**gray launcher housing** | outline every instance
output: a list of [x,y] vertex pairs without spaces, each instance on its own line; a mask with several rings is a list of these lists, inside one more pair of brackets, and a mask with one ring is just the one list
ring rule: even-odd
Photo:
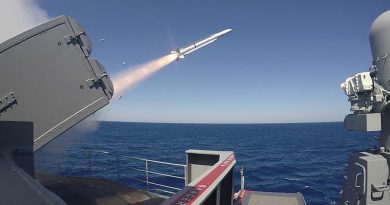
[[[27,31],[5,42],[0,45],[0,123],[7,123],[8,128],[0,130],[0,138],[12,138],[5,141],[15,141],[21,137],[17,129],[12,129],[8,126],[18,126],[25,121],[33,124],[33,151],[37,150],[50,141],[82,120],[108,104],[114,92],[112,83],[102,65],[91,57],[92,45],[82,26],[71,17],[61,16]],[[7,147],[6,143],[2,143],[3,147]]]

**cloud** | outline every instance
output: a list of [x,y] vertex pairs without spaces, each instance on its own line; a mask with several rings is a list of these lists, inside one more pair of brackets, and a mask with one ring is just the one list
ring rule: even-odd
[[0,13],[0,26],[1,30],[0,35],[0,43],[5,41],[11,38],[16,35],[21,33],[46,21],[49,20],[49,16],[45,10],[39,7],[37,0],[1,0]]

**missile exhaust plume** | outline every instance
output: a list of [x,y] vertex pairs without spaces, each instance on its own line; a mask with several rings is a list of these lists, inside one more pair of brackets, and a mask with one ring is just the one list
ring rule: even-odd
[[177,58],[177,54],[169,54],[160,58],[146,63],[138,66],[132,67],[127,68],[126,70],[120,73],[115,77],[113,79],[113,83],[115,92],[115,96],[121,96],[122,93],[126,90],[133,88],[136,84],[149,77],[166,66],[171,63]]
[[[205,46],[214,42],[223,36],[232,31],[232,29],[226,29],[222,31],[211,35],[205,38],[195,42],[185,47],[174,50],[169,54],[160,58],[139,66],[129,68],[115,77],[114,76],[113,83],[115,92],[115,96],[119,99],[121,98],[121,94],[127,89],[131,89],[139,82],[145,79],[174,61],[181,59],[185,56]],[[125,62],[122,63],[124,66]]]

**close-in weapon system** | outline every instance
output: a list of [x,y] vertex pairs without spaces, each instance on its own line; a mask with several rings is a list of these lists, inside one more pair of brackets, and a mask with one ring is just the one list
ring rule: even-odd
[[351,204],[370,205],[386,205],[390,204],[390,180],[389,176],[390,162],[390,62],[387,62],[390,52],[390,10],[381,15],[373,22],[370,33],[370,43],[373,60],[369,72],[362,72],[348,78],[340,85],[350,100],[352,114],[346,116],[344,122],[346,128],[350,130],[365,131],[380,131],[379,143],[379,147],[365,152],[356,153],[351,156],[347,166],[345,179],[340,204],[347,205]]

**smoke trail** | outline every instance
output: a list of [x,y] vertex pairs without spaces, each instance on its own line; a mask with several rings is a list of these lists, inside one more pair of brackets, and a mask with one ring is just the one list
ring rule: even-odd
[[177,54],[169,54],[167,55],[139,66],[131,67],[120,73],[115,77],[113,79],[114,88],[115,94],[116,96],[120,95],[124,91],[132,88],[138,83],[160,70],[172,62],[177,58]]
[[49,19],[48,15],[46,11],[39,7],[36,0],[1,0],[0,13],[0,28],[2,28],[0,34],[0,43],[35,26],[48,20]]

